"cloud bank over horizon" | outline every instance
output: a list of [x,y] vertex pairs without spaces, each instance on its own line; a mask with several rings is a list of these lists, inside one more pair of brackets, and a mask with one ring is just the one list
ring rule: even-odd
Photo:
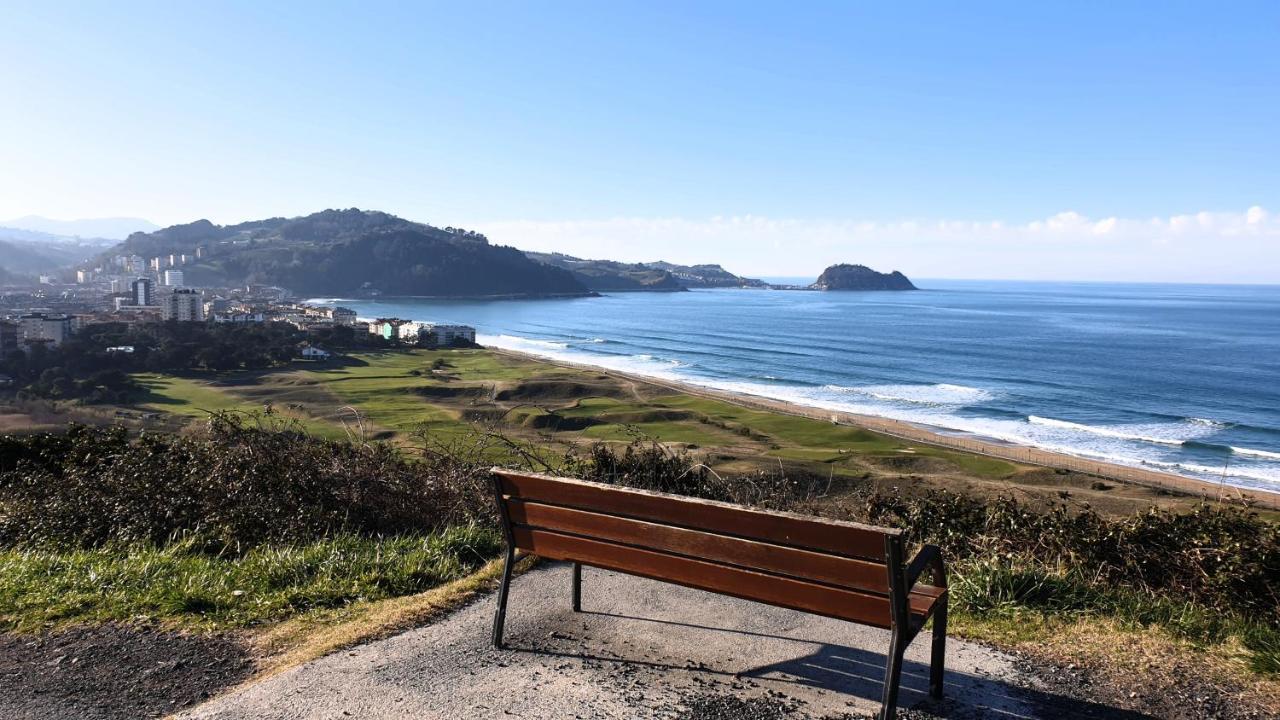
[[530,220],[476,222],[469,225],[486,233],[493,242],[531,250],[633,262],[661,260],[683,263],[719,263],[740,274],[759,276],[816,276],[825,266],[840,262],[862,263],[881,270],[898,269],[912,277],[1049,280],[1181,282],[1280,283],[1280,217],[1257,204],[1239,212],[1202,212],[1150,218],[1090,217],[1071,210],[1028,222],[911,219],[888,221],[785,219],[748,215],[699,219],[620,217],[611,219],[558,221]]

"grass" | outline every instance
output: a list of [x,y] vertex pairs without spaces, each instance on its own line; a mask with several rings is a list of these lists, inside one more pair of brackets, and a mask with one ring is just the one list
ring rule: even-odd
[[849,482],[869,480],[884,487],[955,489],[968,494],[1010,489],[1045,505],[1054,503],[1063,489],[1109,513],[1126,514],[1153,504],[1190,506],[1194,500],[1135,486],[1098,489],[1078,473],[1052,478],[1015,462],[928,445],[817,418],[783,413],[641,383],[585,368],[571,368],[481,349],[451,350],[402,349],[356,353],[340,362],[241,375],[215,387],[182,379],[152,378],[157,395],[186,402],[154,403],[153,408],[197,417],[199,408],[229,406],[235,409],[256,409],[268,402],[319,435],[329,438],[344,432],[343,425],[364,427],[364,438],[390,441],[408,449],[419,445],[417,433],[424,432],[438,442],[463,441],[477,427],[491,428],[532,445],[565,447],[594,441],[625,442],[642,432],[659,441],[694,445],[717,472],[742,474],[785,466]]
[[248,626],[364,602],[416,594],[473,573],[499,554],[501,540],[495,530],[466,525],[424,537],[402,536],[377,540],[345,535],[298,545],[257,547],[240,556],[203,554],[181,541],[162,547],[112,547],[78,550],[0,550],[0,629],[29,630],[69,623],[135,619],[141,616],[168,619],[185,625],[223,628]]
[[1103,621],[1116,623],[1120,630],[1141,632],[1156,628],[1174,640],[1183,642],[1198,650],[1235,648],[1238,659],[1259,675],[1280,675],[1280,628],[1255,618],[1228,614],[1167,595],[1155,596],[1129,589],[1101,586],[1085,575],[1081,569],[1048,569],[1029,558],[985,556],[957,564],[950,569],[950,592],[954,631],[967,637],[1009,643],[1044,641],[1068,625]]
[[639,436],[651,438],[660,442],[671,442],[705,446],[715,446],[732,444],[733,440],[732,436],[686,422],[665,422],[612,423],[592,426],[582,432],[583,437],[600,440],[629,441]]
[[355,407],[378,428],[401,436],[424,426],[435,433],[455,434],[464,432],[467,427],[455,411],[430,402],[413,392],[415,388],[441,386],[442,382],[433,377],[430,370],[432,361],[443,356],[454,366],[450,371],[474,374],[487,370],[501,375],[492,358],[473,351],[388,351],[375,353],[363,353],[352,356],[356,363],[340,366],[298,370],[291,374],[300,380],[317,383],[343,404]]
[[[146,374],[137,376],[150,390],[149,408],[201,418],[210,410],[255,411],[274,397],[280,404],[304,406],[313,417],[340,417],[342,405],[355,407],[383,438],[403,437],[421,428],[439,436],[462,435],[469,429],[461,414],[471,406],[468,400],[421,394],[425,390],[510,386],[530,380],[619,384],[615,379],[589,371],[563,368],[481,350],[400,350],[353,354],[348,364],[294,369],[262,376],[254,386],[219,387],[180,377]],[[711,398],[674,393],[649,398],[624,401],[609,397],[577,397],[568,402],[550,397],[547,401],[561,417],[598,419],[597,426],[560,431],[591,440],[628,441],[639,432],[660,441],[685,443],[706,447],[754,447],[756,453],[800,462],[839,463],[860,456],[888,456],[909,448],[914,454],[945,459],[959,471],[986,478],[1004,478],[1017,471],[1017,465],[1000,460],[911,444],[863,429],[802,417],[748,408]],[[543,407],[517,406],[501,416],[504,424],[517,429],[527,426],[531,418],[547,413]],[[304,426],[330,437],[337,425],[303,417]],[[317,406],[316,395],[321,396],[324,407]],[[437,361],[445,365],[433,373]]]
[[139,373],[132,376],[147,390],[147,396],[140,405],[152,410],[196,417],[204,417],[217,411],[246,412],[261,411],[262,405],[251,403],[214,387],[205,382],[183,377],[153,373]]
[[[205,381],[187,377],[154,373],[138,373],[133,375],[134,379],[145,388],[147,394],[140,405],[146,409],[180,415],[198,419],[207,419],[212,413],[225,412],[245,414],[254,414],[263,412],[265,402],[246,398],[236,393],[234,386],[218,386]],[[313,418],[303,413],[294,412],[275,407],[273,411],[280,412],[298,423],[308,432],[316,436],[337,439],[346,436],[340,425]]]

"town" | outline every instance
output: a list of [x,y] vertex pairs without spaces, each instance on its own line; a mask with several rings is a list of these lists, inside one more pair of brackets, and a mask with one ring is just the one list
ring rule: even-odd
[[[258,285],[231,288],[187,287],[183,267],[202,257],[203,247],[195,255],[177,254],[147,259],[136,255],[118,255],[94,268],[69,271],[64,275],[42,275],[35,284],[11,284],[0,288],[0,356],[39,345],[55,348],[72,336],[92,326],[113,323],[131,326],[148,323],[203,323],[219,325],[286,323],[313,336],[337,328],[349,328],[355,333],[366,332],[389,343],[432,348],[475,345],[475,328],[465,325],[419,322],[396,318],[359,319],[355,311],[341,306],[312,304],[296,301],[288,289]],[[331,351],[306,340],[297,347],[297,357],[310,360],[329,359]]]

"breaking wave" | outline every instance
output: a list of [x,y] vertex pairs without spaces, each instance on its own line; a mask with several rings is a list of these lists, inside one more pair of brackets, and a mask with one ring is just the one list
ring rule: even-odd
[[854,395],[862,395],[876,400],[936,406],[947,405],[966,405],[990,401],[993,396],[992,392],[983,389],[946,383],[927,385],[897,384],[849,387],[836,385],[826,385],[826,389],[836,392]]

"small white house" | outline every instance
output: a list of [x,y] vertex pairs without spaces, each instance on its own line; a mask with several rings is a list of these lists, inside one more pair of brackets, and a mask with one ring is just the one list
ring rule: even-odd
[[301,355],[303,359],[312,360],[328,360],[332,354],[323,348],[307,345],[302,348]]

